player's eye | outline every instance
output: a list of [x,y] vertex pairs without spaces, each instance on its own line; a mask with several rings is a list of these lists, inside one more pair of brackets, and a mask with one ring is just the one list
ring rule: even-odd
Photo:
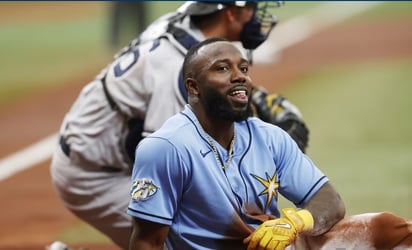
[[244,73],[248,73],[248,71],[249,67],[246,65],[242,65],[241,67],[240,65],[240,70]]
[[217,70],[221,72],[228,71],[229,69],[229,67],[225,65],[219,65],[218,67],[217,65]]

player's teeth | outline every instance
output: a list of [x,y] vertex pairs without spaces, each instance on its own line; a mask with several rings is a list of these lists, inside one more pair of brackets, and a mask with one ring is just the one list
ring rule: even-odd
[[246,92],[242,90],[239,90],[235,91],[231,94],[234,95],[241,94],[245,94]]

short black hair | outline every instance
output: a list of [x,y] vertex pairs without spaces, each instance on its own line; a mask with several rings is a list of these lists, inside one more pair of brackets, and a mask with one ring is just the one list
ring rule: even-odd
[[189,70],[190,65],[200,48],[204,47],[206,45],[211,44],[216,42],[227,41],[229,40],[219,37],[211,37],[213,38],[209,38],[193,46],[189,49],[184,59],[183,64],[183,70],[182,68],[183,75],[183,79],[185,79],[190,76],[188,75],[191,70]]

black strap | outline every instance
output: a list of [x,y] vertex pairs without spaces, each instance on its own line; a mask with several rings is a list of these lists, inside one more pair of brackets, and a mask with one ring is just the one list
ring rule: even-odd
[[168,27],[168,32],[173,35],[173,36],[182,46],[188,50],[194,45],[200,42],[184,30],[180,28],[175,27],[172,23]]
[[[184,30],[176,27],[172,24],[171,23],[168,27],[168,31],[176,40],[180,44],[187,50],[188,50],[193,46],[199,43],[194,37],[189,34]],[[184,83],[182,71],[184,69],[182,68],[179,73],[178,83],[179,85],[179,90],[184,100],[187,100],[188,96],[187,90]]]
[[108,100],[110,107],[111,105],[112,110],[118,111],[119,109],[119,108],[115,101],[114,101],[107,88],[106,81],[106,73],[103,78],[101,80],[103,88],[104,93],[107,100]]
[[70,145],[68,144],[67,143],[64,137],[62,136],[60,136],[60,138],[59,142],[62,150],[67,157],[70,157]]
[[144,129],[143,130],[144,124],[144,119],[133,118],[128,121],[128,132],[125,138],[125,139],[124,143],[126,152],[129,157],[131,161],[131,163],[133,163],[135,158],[135,152],[137,144],[143,139],[142,133]]

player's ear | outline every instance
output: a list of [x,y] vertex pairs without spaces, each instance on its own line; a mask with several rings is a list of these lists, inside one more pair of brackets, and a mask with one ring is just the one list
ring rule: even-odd
[[224,11],[224,15],[225,17],[230,23],[235,21],[236,19],[235,11],[234,7],[231,6],[223,10]]
[[185,84],[189,94],[197,95],[199,94],[197,80],[193,78],[188,77],[187,79],[186,77]]

